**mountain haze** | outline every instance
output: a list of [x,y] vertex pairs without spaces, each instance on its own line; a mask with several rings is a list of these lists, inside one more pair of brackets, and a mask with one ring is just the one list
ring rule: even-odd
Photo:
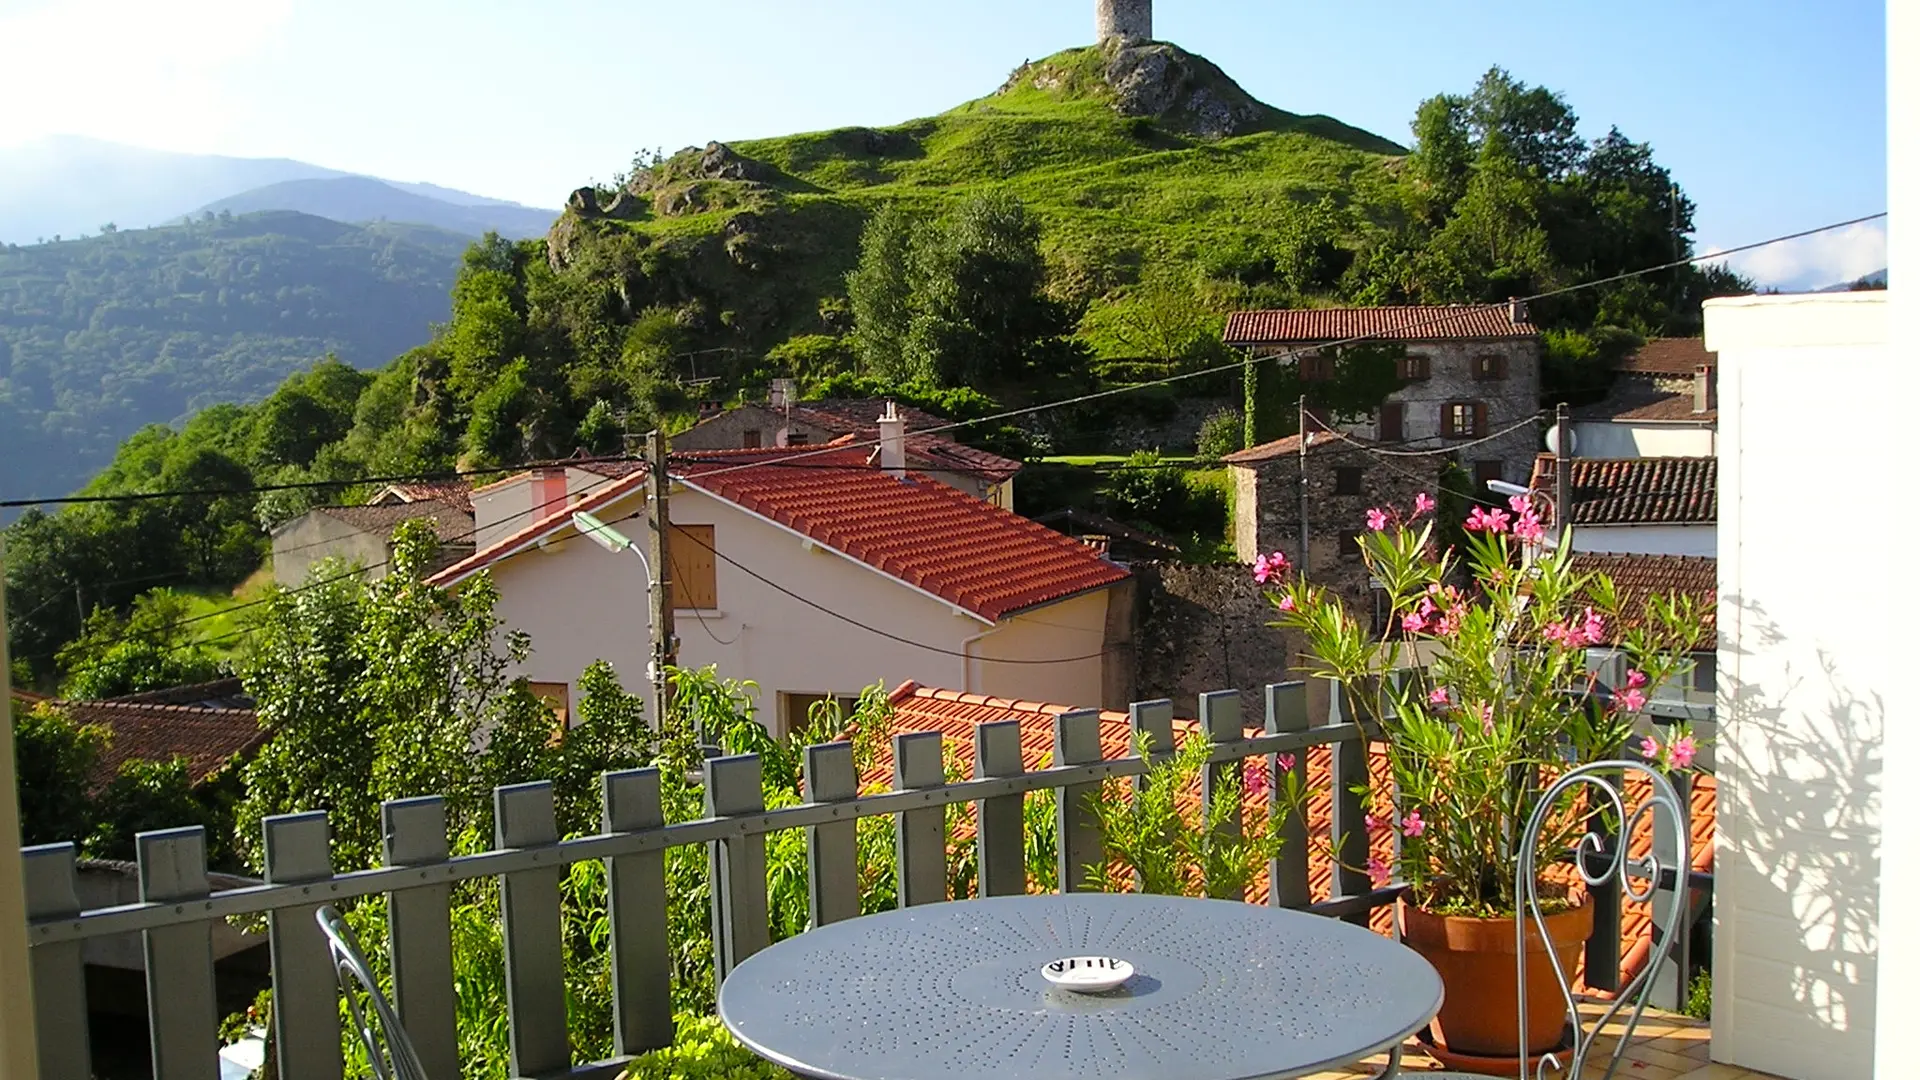
[[386,221],[427,225],[475,237],[491,231],[515,240],[544,234],[558,215],[558,211],[542,210],[492,200],[458,203],[442,197],[419,194],[371,177],[343,176],[326,178],[289,180],[249,190],[202,206],[194,213],[250,213],[264,211],[293,211],[350,223]]

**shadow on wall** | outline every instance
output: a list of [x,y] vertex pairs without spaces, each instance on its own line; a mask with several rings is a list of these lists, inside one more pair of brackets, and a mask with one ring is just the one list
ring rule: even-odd
[[[1716,749],[1722,836],[1715,855],[1719,889],[1738,888],[1740,941],[1725,941],[1740,954],[1740,985],[1723,987],[1741,1003],[1732,1005],[1749,1031],[1770,1025],[1769,1017],[1754,1014],[1751,1002],[1771,1002],[1834,1032],[1854,1033],[1870,1056],[1875,1012],[1880,815],[1884,703],[1876,692],[1863,697],[1825,649],[1814,649],[1814,664],[1796,663],[1785,633],[1758,604],[1733,595],[1750,649],[1731,648],[1738,657],[1766,653],[1765,660],[1780,662],[1777,684],[1729,686]],[[1778,932],[1760,932],[1777,919]]]

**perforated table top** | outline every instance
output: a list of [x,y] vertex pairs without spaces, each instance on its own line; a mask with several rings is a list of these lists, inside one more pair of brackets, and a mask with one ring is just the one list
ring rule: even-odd
[[[747,959],[726,979],[719,996],[719,1014],[732,1033],[757,1054],[800,1074],[825,1080],[1067,1080],[1083,1076],[1120,1080],[1281,1080],[1344,1064],[1398,1044],[1434,1017],[1443,996],[1436,971],[1413,951],[1358,926],[1319,916],[1235,902],[1126,894],[996,897],[921,906],[847,920],[791,937]],[[1134,978],[1104,994],[1085,995],[1050,987],[1041,969],[1053,960],[1084,955],[1110,956],[1133,964]]]

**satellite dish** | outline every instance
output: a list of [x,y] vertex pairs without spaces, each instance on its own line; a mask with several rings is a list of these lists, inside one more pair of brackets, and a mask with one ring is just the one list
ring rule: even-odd
[[1560,425],[1556,424],[1549,427],[1545,437],[1546,452],[1558,455],[1563,453],[1569,456],[1576,454],[1578,446],[1577,433],[1570,428],[1566,434],[1566,447],[1563,452],[1560,448]]

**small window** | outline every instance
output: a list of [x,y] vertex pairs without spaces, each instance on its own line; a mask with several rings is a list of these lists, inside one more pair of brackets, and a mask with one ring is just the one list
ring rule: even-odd
[[1331,357],[1317,354],[1303,357],[1299,363],[1300,380],[1309,382],[1320,381],[1330,381],[1334,376],[1334,363]]
[[783,692],[778,695],[779,709],[775,721],[774,736],[783,739],[807,730],[811,725],[815,709],[829,701],[837,703],[841,720],[851,716],[860,701],[858,695],[837,695],[813,692]]
[[757,449],[762,447],[762,431],[758,429],[750,429],[742,432],[742,449]]
[[1491,490],[1489,481],[1504,479],[1503,462],[1499,460],[1479,460],[1474,462],[1474,474],[1475,497],[1482,500],[1504,502],[1504,498]]
[[1382,442],[1399,442],[1405,440],[1405,404],[1398,402],[1386,402],[1381,405],[1378,412],[1377,439]]
[[1339,552],[1342,559],[1358,559],[1362,557],[1361,541],[1362,531],[1357,529],[1349,529],[1341,531]]
[[792,446],[806,445],[810,441],[807,433],[803,431],[793,430],[789,430],[787,438],[787,445]]
[[1485,434],[1487,412],[1485,403],[1475,402],[1450,402],[1442,407],[1442,432],[1445,437],[1454,438],[1478,437]]
[[1694,655],[1694,665],[1690,674],[1692,689],[1696,694],[1712,695],[1716,694],[1716,656],[1711,653]]
[[1356,466],[1342,466],[1335,469],[1335,495],[1356,496],[1362,494],[1362,485],[1363,469]]
[[570,722],[569,697],[569,685],[564,683],[529,682],[529,688],[535,697],[542,701],[554,716],[556,732],[566,730]]
[[1481,380],[1502,380],[1508,377],[1507,359],[1505,355],[1495,353],[1479,354],[1474,359],[1474,368],[1475,378]]
[[1430,379],[1430,357],[1418,354],[1410,354],[1399,359],[1396,364],[1398,377],[1404,381],[1418,381]]
[[672,524],[668,552],[671,565],[670,592],[675,610],[714,610],[718,608],[714,525],[682,525]]

